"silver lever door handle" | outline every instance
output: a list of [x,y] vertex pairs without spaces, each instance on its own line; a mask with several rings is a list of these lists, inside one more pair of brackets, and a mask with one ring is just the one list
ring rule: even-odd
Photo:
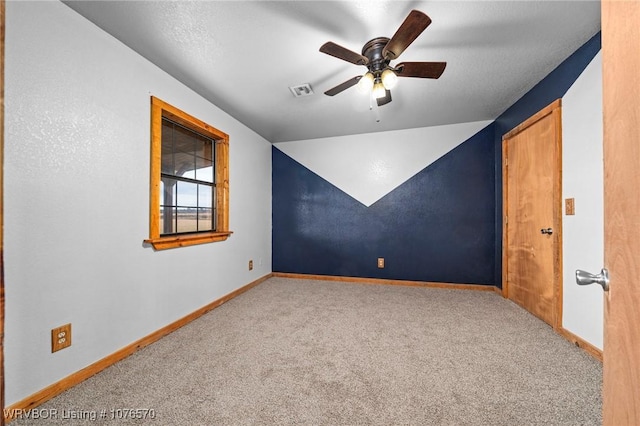
[[550,235],[553,234],[553,230],[552,228],[548,228],[544,229],[544,228],[540,230],[541,234],[546,234]]
[[595,283],[601,285],[604,291],[609,291],[609,274],[607,269],[603,268],[600,274],[595,275],[585,271],[581,270],[576,270],[575,274],[576,276],[576,281],[578,285],[589,285]]

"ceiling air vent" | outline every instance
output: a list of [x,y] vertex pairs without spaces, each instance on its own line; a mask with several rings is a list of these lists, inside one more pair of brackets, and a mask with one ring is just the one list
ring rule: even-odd
[[290,90],[294,96],[295,97],[301,97],[313,95],[313,91],[309,83],[305,83],[300,85],[289,87]]

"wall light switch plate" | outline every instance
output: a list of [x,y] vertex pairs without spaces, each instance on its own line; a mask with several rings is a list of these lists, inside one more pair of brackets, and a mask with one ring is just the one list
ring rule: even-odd
[[575,215],[575,199],[573,198],[568,198],[566,199],[565,200],[565,214],[568,215]]

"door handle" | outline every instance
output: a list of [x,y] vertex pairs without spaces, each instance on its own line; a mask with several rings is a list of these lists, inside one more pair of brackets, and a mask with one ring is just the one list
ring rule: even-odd
[[550,235],[553,234],[553,229],[551,228],[544,228],[540,230],[541,234],[546,234]]
[[577,284],[582,286],[587,285],[593,284],[595,283],[601,285],[604,291],[609,291],[609,274],[607,269],[603,268],[600,274],[595,275],[585,271],[581,270],[576,270],[575,274]]

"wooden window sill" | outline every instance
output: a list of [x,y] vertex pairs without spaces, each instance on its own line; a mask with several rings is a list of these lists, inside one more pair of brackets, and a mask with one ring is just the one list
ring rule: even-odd
[[230,230],[225,232],[198,233],[175,236],[169,236],[143,240],[144,243],[151,244],[155,250],[161,250],[194,245],[223,241],[227,239],[232,233]]

